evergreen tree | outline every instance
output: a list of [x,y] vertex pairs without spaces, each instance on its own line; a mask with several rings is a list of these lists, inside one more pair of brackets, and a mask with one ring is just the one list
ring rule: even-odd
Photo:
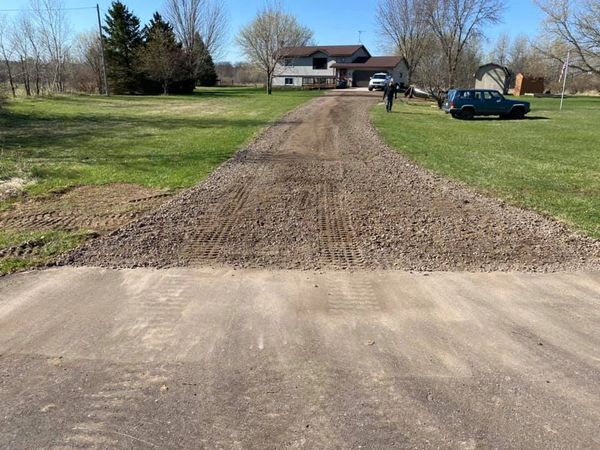
[[[180,44],[177,41],[171,25],[167,22],[163,20],[159,13],[155,13],[149,24],[144,29],[144,46],[140,53],[140,67],[146,77],[153,82],[160,84],[160,88],[163,94],[168,94],[173,83],[179,81],[186,76],[183,66],[184,56],[185,56]],[[144,87],[146,92],[156,92],[151,83],[145,82]]]
[[198,60],[196,74],[197,83],[201,86],[216,86],[218,78],[212,57],[208,49],[201,38],[197,37],[199,41],[198,46]]
[[141,89],[141,78],[137,66],[138,53],[143,43],[139,19],[129,11],[121,1],[113,1],[105,19],[106,24],[103,28],[106,34],[105,39],[106,62],[108,70],[108,77],[112,93],[125,94],[139,93]]

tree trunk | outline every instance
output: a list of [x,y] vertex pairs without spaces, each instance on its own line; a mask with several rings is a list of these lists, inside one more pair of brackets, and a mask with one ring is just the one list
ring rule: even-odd
[[39,57],[36,57],[35,68],[35,76],[36,92],[36,96],[40,96],[40,62]]
[[23,73],[23,78],[25,90],[26,92],[26,96],[30,97],[31,95],[30,78],[28,69],[26,61],[22,58],[21,59],[21,66]]
[[10,86],[12,93],[13,98],[16,98],[16,92],[14,82],[10,65],[8,59],[5,59],[5,63],[7,68],[7,72]]

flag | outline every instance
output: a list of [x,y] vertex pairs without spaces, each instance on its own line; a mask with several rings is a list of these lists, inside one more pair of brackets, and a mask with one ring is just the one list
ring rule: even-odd
[[569,68],[569,62],[568,58],[567,58],[562,67],[561,72],[559,78],[559,84],[562,80],[563,82],[563,78],[566,78]]

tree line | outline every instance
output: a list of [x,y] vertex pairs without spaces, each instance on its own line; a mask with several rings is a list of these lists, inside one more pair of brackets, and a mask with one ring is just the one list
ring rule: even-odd
[[541,28],[541,34],[534,39],[530,39],[523,35],[512,37],[506,34],[499,36],[492,51],[486,55],[481,51],[486,38],[485,31],[487,26],[499,23],[503,19],[504,3],[500,0],[378,0],[377,21],[395,52],[406,59],[410,80],[433,92],[457,86],[470,86],[473,82],[473,73],[482,62],[495,62],[507,66],[514,73],[524,72],[530,75],[543,76],[550,80],[556,79],[569,49],[572,53],[571,67],[582,76],[578,78],[588,86],[600,87],[600,3],[596,0],[534,0],[545,18]]
[[111,92],[119,94],[192,93],[196,85],[213,86],[217,83],[217,77],[212,57],[199,31],[195,30],[191,36],[181,35],[184,39],[178,40],[172,25],[156,12],[149,23],[141,30],[140,21],[121,1],[114,1],[106,16],[104,25],[106,65]]
[[[140,21],[127,7],[123,1],[114,1],[105,17],[102,31],[110,93],[121,94],[180,93],[191,92],[197,84],[214,85],[217,80],[213,59],[222,55],[228,29],[227,18],[222,3],[217,0],[164,0],[163,14],[155,13],[150,22],[142,27]],[[29,6],[12,19],[0,16],[0,94],[15,96],[19,94],[28,96],[70,92],[103,92],[102,47],[98,29],[74,36],[63,0],[30,0]]]

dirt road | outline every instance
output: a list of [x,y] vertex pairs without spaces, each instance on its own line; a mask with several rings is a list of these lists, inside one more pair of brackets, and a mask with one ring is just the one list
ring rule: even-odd
[[227,269],[112,270],[63,268],[5,277],[0,286],[0,448],[21,449],[44,448],[249,448],[264,449],[287,448],[443,448],[464,449],[487,448],[598,448],[600,416],[600,274],[487,274],[374,272],[238,271]]
[[554,221],[504,204],[500,201],[475,194],[469,189],[430,174],[383,145],[369,123],[368,110],[378,98],[344,94],[324,96],[295,111],[197,187],[185,192],[155,212],[106,237],[98,239],[66,258],[64,263],[112,267],[216,265],[224,264],[250,268],[328,268],[474,271],[513,270],[527,271],[588,270],[600,269],[600,243],[576,234]]

